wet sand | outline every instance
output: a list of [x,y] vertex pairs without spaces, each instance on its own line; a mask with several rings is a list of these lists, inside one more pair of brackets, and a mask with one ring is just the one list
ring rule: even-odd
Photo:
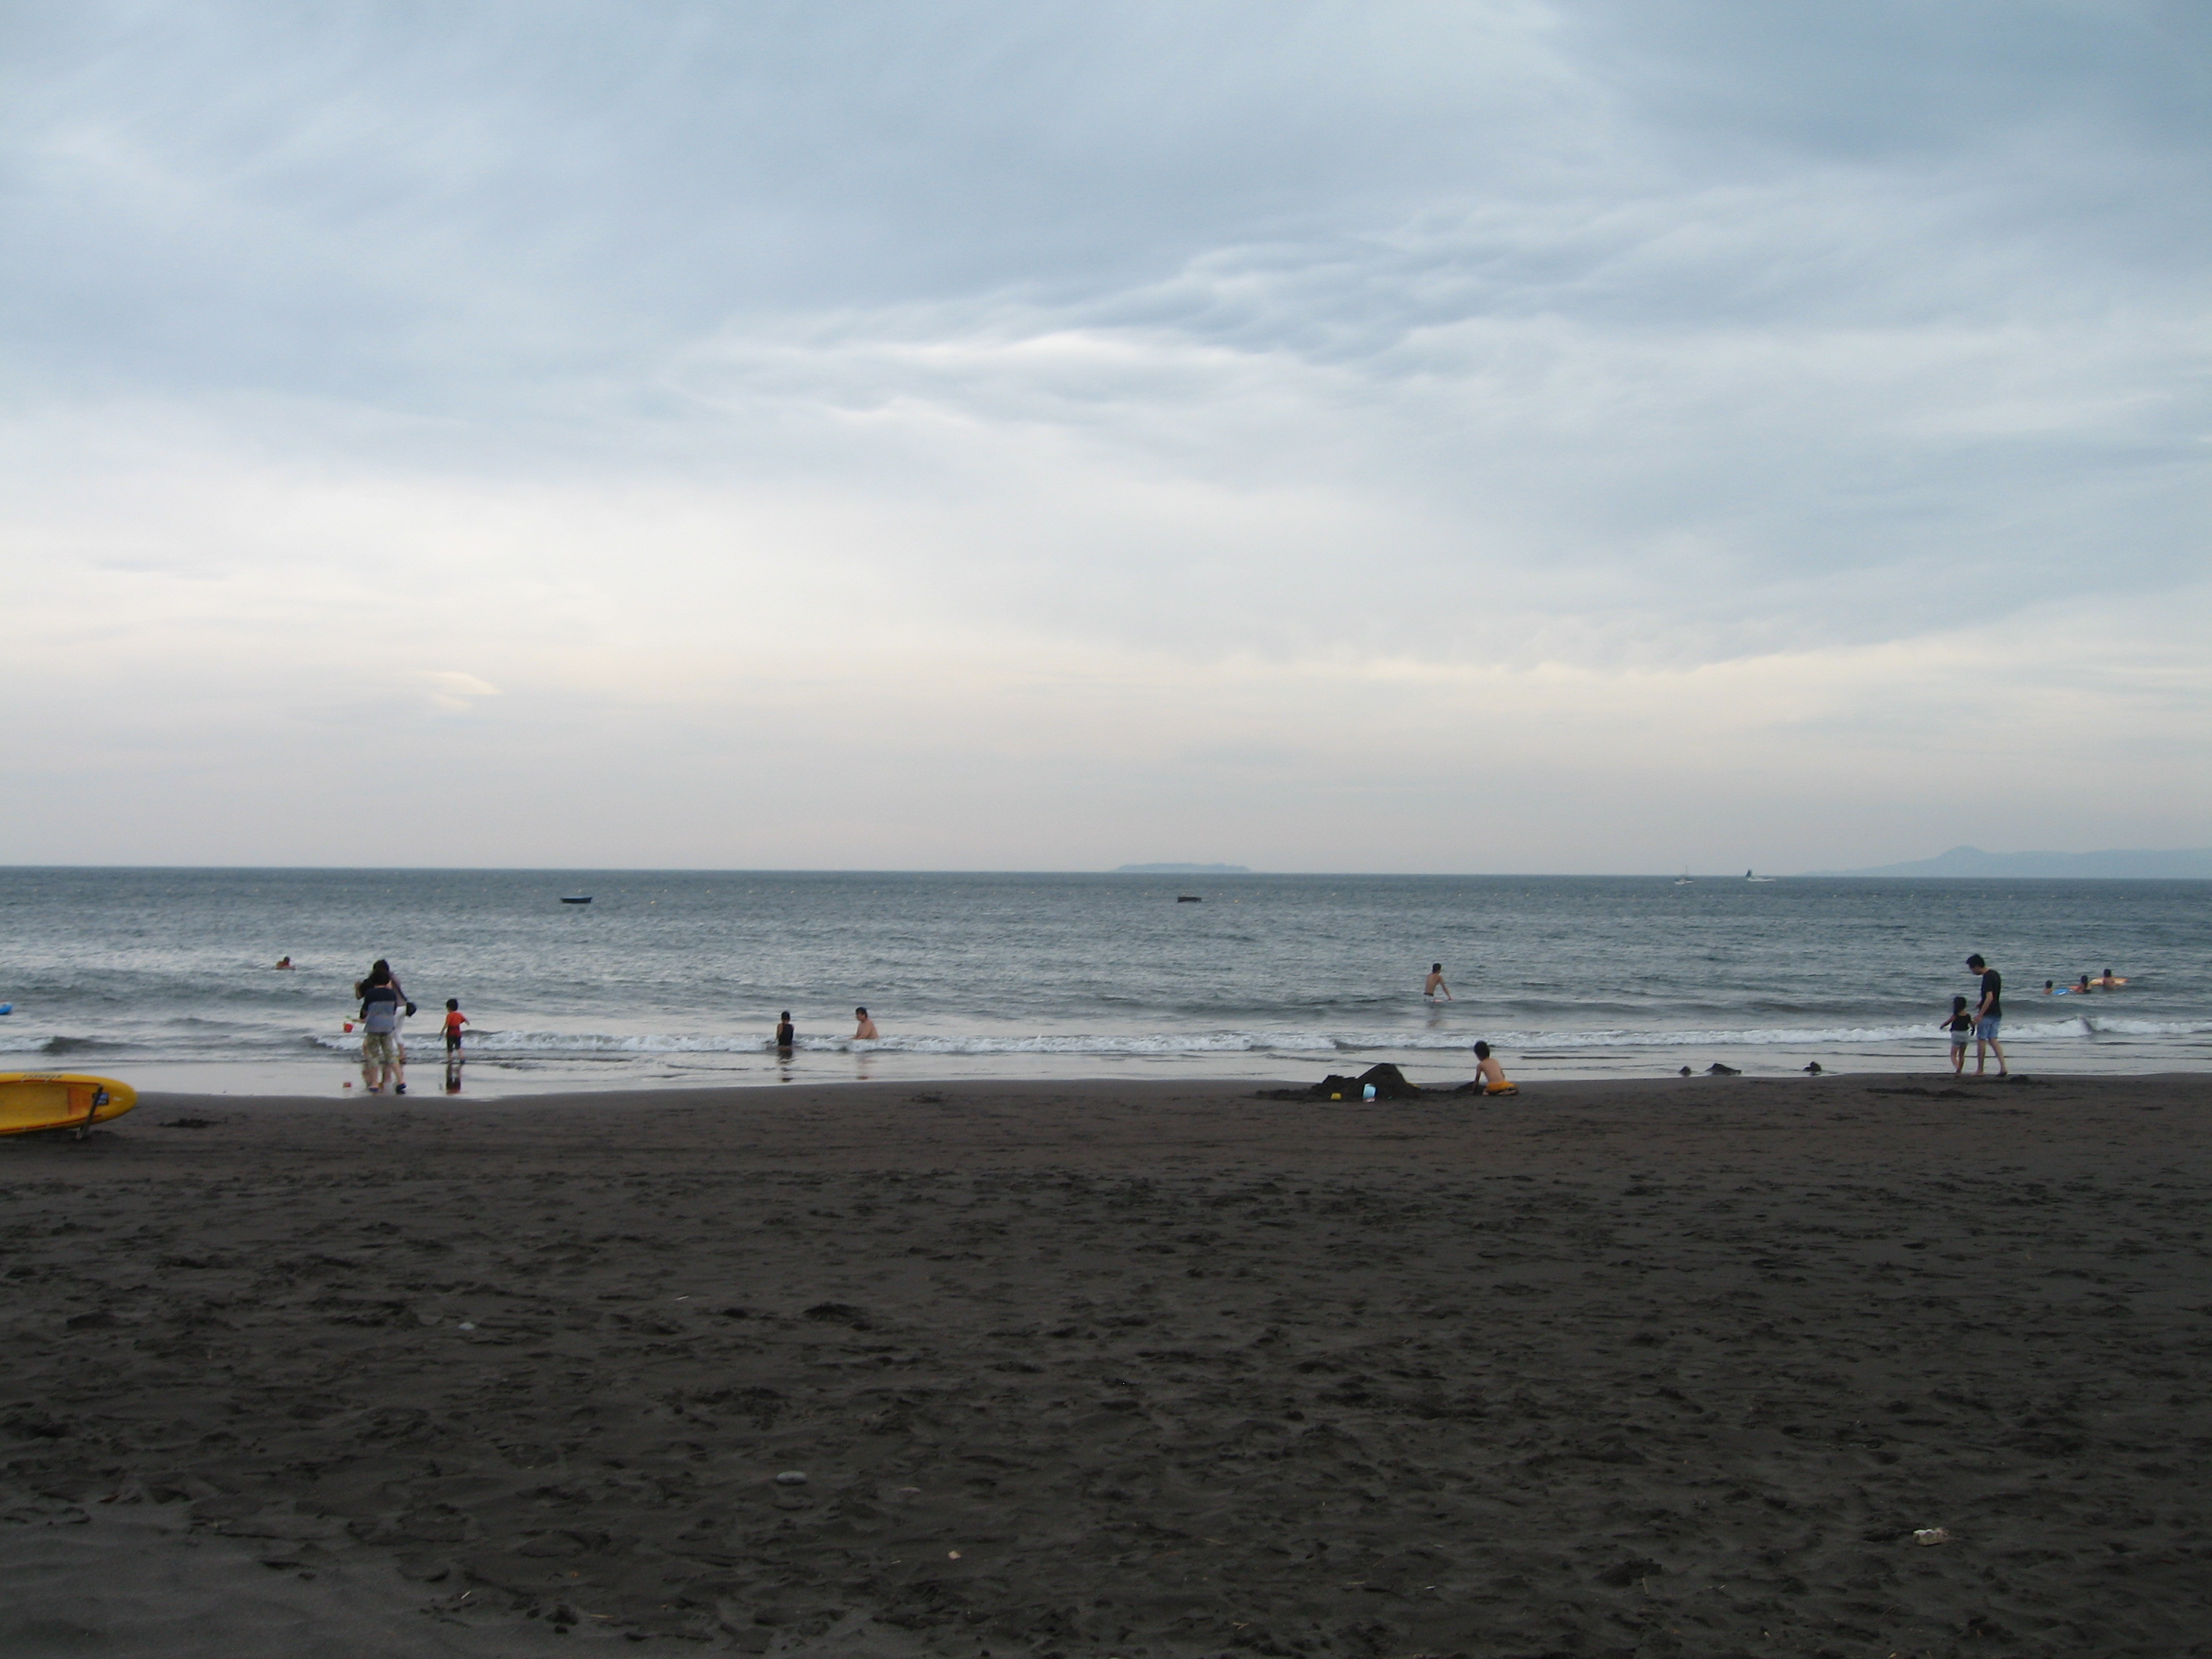
[[2212,1571],[2200,1524],[2212,1439],[2212,1079],[1989,1082],[1856,1078],[1541,1085],[1511,1100],[1327,1106],[1255,1099],[1249,1084],[896,1084],[478,1102],[155,1098],[91,1140],[0,1140],[0,1653],[270,1656],[676,1651],[1077,1656],[2212,1655]]

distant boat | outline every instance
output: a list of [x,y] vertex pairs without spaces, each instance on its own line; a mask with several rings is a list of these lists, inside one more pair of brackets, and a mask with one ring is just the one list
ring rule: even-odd
[[576,905],[587,905],[593,902],[592,896],[586,895],[583,896],[562,896],[560,900],[562,904]]
[[1694,879],[1686,870],[1682,875],[1677,878],[1674,884],[1693,884]]
[[1200,896],[1179,895],[1176,901],[1179,903],[1193,903],[1202,902],[1204,899]]
[[1757,877],[1751,869],[1747,869],[1745,878],[1747,882],[1759,883],[1771,883],[1775,878]]

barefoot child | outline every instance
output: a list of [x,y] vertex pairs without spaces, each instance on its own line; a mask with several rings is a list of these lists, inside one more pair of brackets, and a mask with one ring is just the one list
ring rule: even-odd
[[463,1028],[469,1023],[465,1015],[460,1012],[457,999],[449,999],[446,1004],[447,1012],[443,1023],[444,1040],[449,1060],[458,1054],[462,1046]]
[[1500,1065],[1486,1041],[1478,1041],[1474,1046],[1474,1052],[1478,1060],[1477,1083],[1481,1093],[1486,1096],[1518,1094],[1517,1087],[1504,1077]]
[[1952,1013],[1937,1023],[1949,1032],[1951,1065],[1954,1074],[1962,1074],[1966,1045],[1972,1036],[1974,1023],[1966,996],[1954,996]]

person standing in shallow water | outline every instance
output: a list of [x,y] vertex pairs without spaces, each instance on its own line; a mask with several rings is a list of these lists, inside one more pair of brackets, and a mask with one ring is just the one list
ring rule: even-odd
[[856,1041],[879,1039],[879,1031],[866,1007],[860,1006],[855,1008],[856,1029],[853,1038]]
[[399,1049],[397,1035],[403,995],[386,965],[380,963],[357,988],[361,998],[359,1016],[362,1028],[362,1073],[368,1093],[380,1096],[388,1083],[398,1095],[405,1092],[404,1052]]
[[1425,984],[1424,998],[1433,1002],[1440,996],[1446,1001],[1455,1000],[1445,981],[1441,962],[1433,963]]
[[401,1077],[395,1092],[404,1094],[404,1070],[406,1060],[404,1030],[406,1019],[416,1012],[416,1006],[407,999],[403,987],[386,958],[378,958],[373,963],[369,977],[356,984],[356,998],[360,999],[369,986],[378,982],[375,975],[381,975],[398,999],[398,1009],[392,1030],[392,1044]]
[[781,1011],[775,1032],[774,1045],[781,1056],[789,1058],[795,1044],[796,1034],[790,1011]]
[[1985,1074],[1987,1054],[1993,1052],[1998,1063],[2000,1078],[2009,1075],[2007,1060],[1999,1039],[2002,1018],[2002,975],[1978,952],[1966,958],[1967,969],[1980,975],[1980,998],[1973,1011],[1977,1077]]
[[1938,1024],[1948,1032],[1950,1060],[1954,1075],[1963,1073],[1966,1044],[1972,1035],[1974,1021],[1966,996],[1954,996],[1951,1013]]

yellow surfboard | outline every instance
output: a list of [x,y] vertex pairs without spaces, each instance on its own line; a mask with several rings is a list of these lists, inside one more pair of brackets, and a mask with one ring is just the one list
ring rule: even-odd
[[131,1111],[137,1103],[132,1086],[113,1079],[79,1074],[43,1073],[0,1073],[0,1135],[58,1128],[86,1128]]

